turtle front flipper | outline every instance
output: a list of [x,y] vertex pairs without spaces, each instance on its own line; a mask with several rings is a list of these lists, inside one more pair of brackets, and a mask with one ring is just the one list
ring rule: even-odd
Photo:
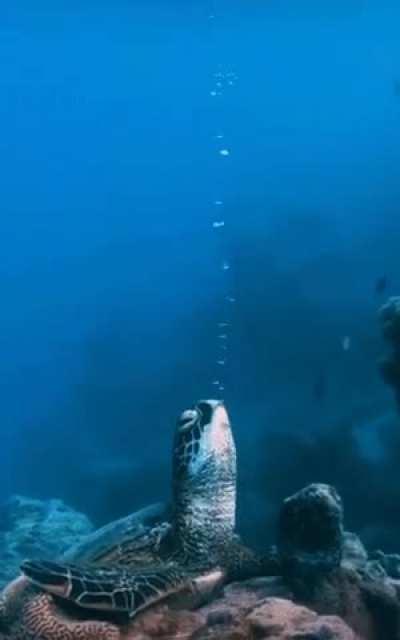
[[70,601],[84,608],[115,612],[125,612],[131,617],[141,610],[178,592],[191,582],[191,578],[186,571],[177,564],[169,563],[161,564],[152,568],[146,567],[138,567],[134,570],[89,568],[82,569],[73,565],[66,565],[45,561],[26,561],[21,568],[23,572],[32,582],[48,592]]

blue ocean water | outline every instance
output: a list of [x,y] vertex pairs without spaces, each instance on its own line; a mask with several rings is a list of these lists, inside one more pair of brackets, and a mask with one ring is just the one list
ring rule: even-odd
[[[171,440],[176,414],[202,396],[223,395],[231,414],[239,453],[239,523],[248,538],[268,537],[273,515],[282,498],[311,481],[334,482],[348,505],[348,523],[376,544],[394,544],[400,529],[398,512],[400,479],[396,461],[400,447],[395,402],[379,376],[377,362],[384,349],[376,312],[387,296],[400,293],[399,235],[400,101],[397,88],[400,77],[399,8],[396,2],[379,0],[246,2],[242,0],[29,2],[20,0],[0,5],[0,243],[0,343],[1,500],[15,493],[42,498],[59,497],[101,524],[168,495]],[[374,477],[373,500],[365,501],[365,482]],[[385,278],[384,292],[375,290],[378,278]]]

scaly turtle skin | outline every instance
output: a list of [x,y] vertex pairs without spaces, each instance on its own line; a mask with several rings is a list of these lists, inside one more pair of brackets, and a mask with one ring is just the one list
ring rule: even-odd
[[171,597],[183,602],[196,604],[213,592],[216,587],[229,580],[265,574],[274,561],[258,559],[252,551],[243,546],[235,532],[236,492],[236,451],[228,415],[222,403],[214,400],[200,401],[194,408],[183,412],[178,421],[175,436],[173,458],[173,508],[170,521],[158,522],[152,527],[144,527],[140,534],[126,535],[126,527],[121,539],[109,548],[95,551],[89,563],[83,566],[43,561],[26,561],[22,566],[23,573],[35,584],[49,592],[85,608],[127,613],[130,617],[152,604]]

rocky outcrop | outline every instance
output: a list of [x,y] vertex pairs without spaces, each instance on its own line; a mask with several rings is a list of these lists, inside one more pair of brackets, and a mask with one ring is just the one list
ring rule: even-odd
[[342,619],[364,640],[400,640],[400,606],[396,586],[386,578],[374,578],[356,571],[340,567],[326,575],[314,580],[312,589],[302,583],[296,590],[294,594],[295,601],[304,605],[322,615],[336,615]]
[[368,562],[368,553],[362,542],[358,536],[352,532],[344,531],[343,535],[342,550],[342,557],[341,566],[348,569],[364,570]]
[[330,639],[343,640],[355,640],[357,636],[342,620],[334,616],[320,616],[306,608],[298,606],[287,600],[271,599],[259,604],[247,617],[246,621],[250,628],[250,633],[244,638],[261,638],[297,640],[303,639],[324,640]]
[[332,486],[314,483],[284,501],[279,520],[278,531],[278,552],[280,559],[282,576],[292,593],[293,600],[322,615],[334,615],[340,617],[364,640],[400,640],[400,606],[397,583],[390,577],[385,567],[390,567],[392,574],[396,575],[396,557],[390,557],[380,554],[370,557],[358,536],[344,530],[342,501]]
[[370,561],[378,565],[385,574],[390,578],[396,580],[400,580],[400,554],[386,554],[378,549],[370,554]]
[[278,551],[280,556],[283,574],[289,580],[312,580],[314,576],[320,575],[339,567],[342,558],[344,533],[343,528],[343,509],[341,500],[334,488],[323,484],[312,484],[284,501],[281,511],[278,524]]
[[54,499],[46,501],[37,500],[15,495],[3,504],[0,508],[0,586],[3,586],[18,575],[21,562],[26,558],[57,558],[68,548],[74,545],[93,530],[93,526],[87,517],[67,506],[63,501]]

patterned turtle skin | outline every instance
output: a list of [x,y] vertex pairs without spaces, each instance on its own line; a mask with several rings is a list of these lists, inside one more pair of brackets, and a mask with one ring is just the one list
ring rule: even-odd
[[28,561],[23,563],[22,570],[31,582],[52,594],[87,609],[126,613],[131,618],[150,605],[172,597],[177,598],[183,594],[195,603],[200,602],[222,584],[230,580],[274,573],[274,558],[259,558],[241,543],[235,532],[236,494],[236,450],[228,414],[222,402],[215,400],[206,400],[183,412],[177,422],[173,449],[172,512],[169,520],[156,522],[153,527],[145,527],[140,535],[124,536],[114,544],[93,554],[89,561],[80,565],[66,562]]

